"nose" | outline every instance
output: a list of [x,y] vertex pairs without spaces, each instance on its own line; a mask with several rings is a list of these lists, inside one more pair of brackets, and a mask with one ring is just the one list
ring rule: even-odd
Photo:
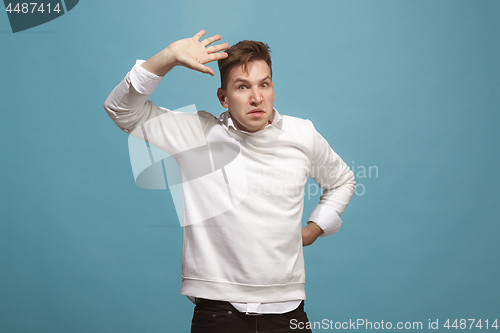
[[263,97],[261,93],[257,88],[253,88],[252,91],[252,93],[250,97],[250,101],[252,105],[258,104],[262,103],[263,99]]

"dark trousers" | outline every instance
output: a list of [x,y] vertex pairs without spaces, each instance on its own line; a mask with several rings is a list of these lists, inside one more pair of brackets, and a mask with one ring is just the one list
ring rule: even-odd
[[237,310],[228,302],[208,300],[197,298],[191,328],[191,333],[274,333],[297,332],[307,332],[311,333],[311,329],[300,329],[297,327],[304,327],[308,321],[307,315],[304,311],[304,302],[302,301],[298,308],[290,312],[282,314],[263,314],[255,315],[242,313]]

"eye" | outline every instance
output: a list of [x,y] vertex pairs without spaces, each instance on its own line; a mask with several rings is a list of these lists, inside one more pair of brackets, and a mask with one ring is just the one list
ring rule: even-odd
[[262,86],[263,87],[265,88],[268,87],[268,83],[263,83]]
[[247,88],[245,85],[241,85],[237,88],[240,90],[243,90]]

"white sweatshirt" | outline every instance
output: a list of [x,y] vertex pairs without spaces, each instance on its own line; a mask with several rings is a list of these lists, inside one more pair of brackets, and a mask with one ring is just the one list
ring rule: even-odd
[[204,110],[194,114],[174,112],[156,106],[147,98],[162,79],[140,67],[138,62],[109,96],[104,105],[109,115],[122,130],[159,148],[175,158],[181,171],[184,212],[184,223],[181,294],[196,297],[233,302],[268,303],[305,299],[304,285],[305,277],[301,229],[305,185],[308,176],[314,179],[324,190],[319,203],[308,220],[316,223],[324,232],[323,236],[335,233],[341,226],[340,217],[354,192],[355,184],[353,173],[308,120],[278,114],[276,109],[272,124],[258,132],[250,133],[234,129],[227,110],[217,118]]

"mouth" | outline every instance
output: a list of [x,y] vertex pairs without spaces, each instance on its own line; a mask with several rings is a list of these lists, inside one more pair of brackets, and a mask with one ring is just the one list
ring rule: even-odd
[[248,111],[248,115],[254,116],[257,117],[263,116],[266,113],[261,109],[254,109],[249,112]]

